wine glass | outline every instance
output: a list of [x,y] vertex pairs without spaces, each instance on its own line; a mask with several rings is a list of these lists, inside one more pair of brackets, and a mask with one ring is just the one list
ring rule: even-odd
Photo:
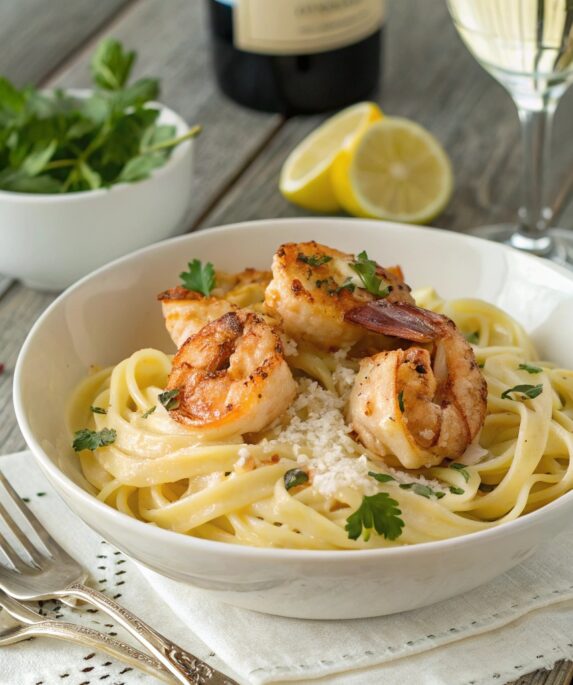
[[552,216],[546,194],[548,164],[550,159],[550,130],[555,111],[560,98],[573,80],[573,0],[446,0],[456,28],[467,47],[481,65],[507,89],[516,104],[521,122],[523,146],[522,183],[522,205],[519,212],[517,225],[506,224],[476,228],[473,232],[482,237],[509,244],[524,251],[568,264],[573,266],[573,232],[549,227]]

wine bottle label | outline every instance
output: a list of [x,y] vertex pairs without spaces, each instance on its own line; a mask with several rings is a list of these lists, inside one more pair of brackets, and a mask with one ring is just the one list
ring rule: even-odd
[[384,20],[385,0],[234,0],[233,5],[234,41],[237,48],[247,51],[266,54],[281,55],[318,53],[350,45],[372,34],[380,28]]

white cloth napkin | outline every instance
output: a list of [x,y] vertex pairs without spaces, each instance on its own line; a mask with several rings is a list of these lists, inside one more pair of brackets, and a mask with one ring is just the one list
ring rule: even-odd
[[[334,685],[491,685],[505,683],[538,668],[551,667],[558,659],[573,658],[573,530],[544,545],[535,556],[495,581],[464,595],[417,611],[387,617],[348,621],[306,621],[268,616],[217,603],[205,593],[164,578],[132,562],[92,532],[68,510],[47,483],[28,452],[1,458],[0,467],[56,538],[91,572],[94,584],[136,612],[162,632],[214,666],[247,685],[292,681]],[[0,685],[51,685],[59,682],[68,685],[153,683],[153,679],[86,649],[45,639],[0,649]],[[81,609],[79,619],[105,632],[122,634],[107,617]],[[45,603],[43,610],[53,616],[55,604]],[[59,608],[60,614],[68,619],[73,609]]]

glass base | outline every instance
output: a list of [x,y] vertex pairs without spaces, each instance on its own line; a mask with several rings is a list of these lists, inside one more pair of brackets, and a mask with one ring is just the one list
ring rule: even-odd
[[547,230],[542,238],[534,240],[526,238],[517,232],[517,226],[513,224],[500,224],[488,226],[478,227],[467,231],[472,235],[497,242],[504,243],[524,252],[550,259],[562,265],[573,268],[573,231],[559,228],[552,228]]

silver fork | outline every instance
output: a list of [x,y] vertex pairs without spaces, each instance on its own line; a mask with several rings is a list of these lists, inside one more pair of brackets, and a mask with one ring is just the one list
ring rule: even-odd
[[104,652],[116,659],[135,667],[167,683],[174,683],[173,678],[158,661],[149,655],[138,650],[126,643],[115,639],[101,632],[89,627],[57,620],[46,619],[0,590],[0,607],[6,611],[19,625],[0,628],[0,646],[9,645],[35,637],[50,637],[78,643]]
[[44,546],[44,550],[39,550],[17,524],[4,506],[0,502],[0,516],[30,558],[25,561],[0,533],[0,547],[12,565],[12,570],[0,564],[0,589],[19,600],[34,601],[52,598],[66,599],[72,597],[85,601],[99,608],[112,617],[153,654],[179,682],[194,685],[239,685],[237,683],[160,634],[132,613],[103,594],[85,585],[87,575],[83,569],[50,535],[17,494],[4,475],[0,471],[0,481],[12,502],[36,533]]

